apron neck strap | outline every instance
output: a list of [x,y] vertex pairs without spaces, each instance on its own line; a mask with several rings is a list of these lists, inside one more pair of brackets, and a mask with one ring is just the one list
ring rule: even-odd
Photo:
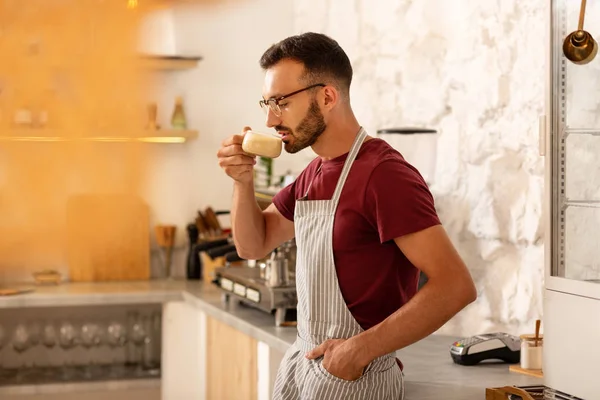
[[342,190],[353,163],[360,149],[363,142],[367,135],[366,131],[361,127],[357,135],[356,136],[350,151],[345,161],[344,166],[336,187],[332,200],[336,204],[337,204],[341,195]]

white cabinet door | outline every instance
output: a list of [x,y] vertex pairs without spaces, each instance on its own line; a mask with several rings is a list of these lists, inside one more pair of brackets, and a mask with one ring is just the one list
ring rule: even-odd
[[172,302],[164,305],[163,310],[163,335],[162,358],[162,400],[206,400],[206,362],[205,358],[206,352],[206,315],[195,307],[184,302]]

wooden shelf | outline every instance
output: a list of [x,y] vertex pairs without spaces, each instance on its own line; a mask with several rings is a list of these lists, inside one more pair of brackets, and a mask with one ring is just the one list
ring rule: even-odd
[[164,56],[144,54],[140,56],[143,61],[143,66],[149,69],[169,71],[170,70],[186,70],[195,68],[202,57],[184,56]]
[[167,130],[141,131],[138,135],[129,137],[113,135],[101,135],[86,137],[69,137],[61,136],[59,131],[43,129],[15,129],[10,131],[11,135],[0,134],[0,142],[101,142],[124,143],[142,142],[143,143],[161,143],[165,144],[176,143],[184,143],[189,140],[192,140],[198,137],[198,131],[192,130]]

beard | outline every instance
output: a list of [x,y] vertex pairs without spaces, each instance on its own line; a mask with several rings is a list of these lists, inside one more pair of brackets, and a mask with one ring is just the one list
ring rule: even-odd
[[324,120],[323,115],[319,109],[317,101],[313,100],[308,110],[306,115],[300,122],[294,131],[283,127],[276,127],[277,130],[283,130],[288,131],[293,140],[284,143],[285,151],[291,154],[296,153],[308,147],[313,145],[326,129],[327,126]]

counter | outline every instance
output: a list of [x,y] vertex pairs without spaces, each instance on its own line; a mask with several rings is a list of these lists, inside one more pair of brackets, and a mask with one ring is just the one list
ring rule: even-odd
[[[130,304],[141,303],[184,304],[188,310],[193,310],[222,323],[255,340],[261,345],[282,354],[296,338],[296,328],[286,327],[275,327],[273,316],[246,306],[235,303],[225,304],[221,302],[221,292],[214,285],[204,282],[170,281],[145,281],[143,282],[89,283],[64,284],[54,287],[37,287],[35,292],[16,296],[0,298],[0,308],[44,307],[69,305]],[[509,385],[538,385],[544,382],[540,379],[510,372],[506,364],[496,363],[467,367],[454,364],[449,356],[449,345],[458,338],[434,334],[397,352],[405,367],[406,399],[430,400],[457,400],[484,399],[485,388]],[[203,335],[194,330],[201,324],[196,322],[196,327],[185,330],[185,335],[180,328],[170,328],[178,333],[177,340],[183,342]],[[202,345],[197,348],[186,345],[185,349],[193,349],[201,353],[207,350]],[[173,369],[174,361],[167,361],[163,367]],[[165,371],[163,379],[179,374]],[[191,323],[188,315],[178,319]],[[166,343],[165,349],[174,349],[172,344]],[[271,366],[270,375],[274,374],[276,364]],[[198,368],[205,364],[199,363]]]

